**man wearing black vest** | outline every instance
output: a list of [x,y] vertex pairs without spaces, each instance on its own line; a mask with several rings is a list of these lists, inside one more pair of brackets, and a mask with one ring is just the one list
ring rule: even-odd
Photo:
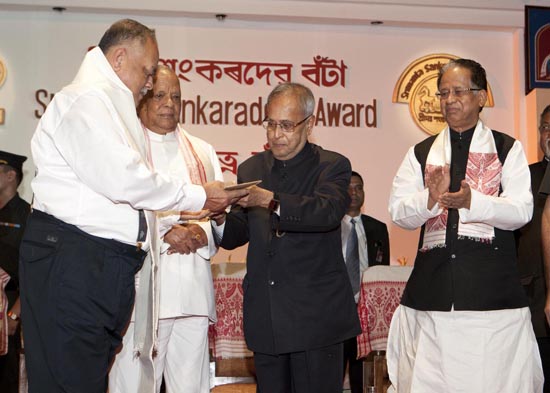
[[545,392],[550,392],[550,344],[550,328],[545,316],[544,309],[546,298],[547,288],[544,275],[544,265],[541,247],[541,219],[546,200],[546,195],[538,193],[541,183],[546,171],[550,153],[550,104],[540,114],[539,137],[539,144],[544,156],[540,161],[529,165],[531,180],[531,188],[534,200],[534,208],[532,220],[527,224],[516,231],[518,251],[519,268],[522,284],[528,297],[532,323],[538,344],[545,376]]
[[391,324],[387,354],[389,377],[397,391],[422,393],[458,391],[479,392],[542,392],[543,378],[540,359],[530,317],[527,298],[520,283],[513,232],[531,219],[533,207],[529,171],[521,143],[505,134],[491,130],[480,120],[479,115],[487,100],[487,81],[485,71],[475,60],[457,59],[442,67],[437,82],[442,114],[449,125],[443,131],[410,148],[393,182],[389,206],[393,222],[406,229],[421,228],[419,247],[413,270]]

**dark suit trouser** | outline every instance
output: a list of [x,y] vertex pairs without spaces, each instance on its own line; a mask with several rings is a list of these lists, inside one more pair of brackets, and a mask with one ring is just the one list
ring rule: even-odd
[[344,342],[344,356],[343,365],[344,373],[349,361],[349,370],[348,370],[351,393],[363,393],[363,359],[357,359],[357,337],[352,337]]
[[20,277],[23,331],[25,342],[25,354],[30,393],[50,393],[63,392],[102,393],[106,391],[109,366],[121,341],[121,334],[130,317],[134,300],[134,275],[142,265],[145,253],[135,247],[89,235],[53,217],[35,210],[31,215],[21,244],[20,257]]
[[257,393],[341,393],[343,376],[342,366],[343,358],[343,342],[329,346],[301,352],[277,355],[268,355],[255,352],[254,358],[257,380]]

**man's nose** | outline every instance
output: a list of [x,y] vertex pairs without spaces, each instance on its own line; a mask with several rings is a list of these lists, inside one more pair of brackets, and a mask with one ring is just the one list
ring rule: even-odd
[[167,99],[165,103],[165,105],[172,107],[175,105],[174,99],[170,96],[168,95]]
[[284,133],[280,125],[281,124],[277,124],[273,132],[273,136],[276,138],[280,138]]
[[151,90],[153,87],[153,76],[148,76],[146,82],[145,87],[147,90]]

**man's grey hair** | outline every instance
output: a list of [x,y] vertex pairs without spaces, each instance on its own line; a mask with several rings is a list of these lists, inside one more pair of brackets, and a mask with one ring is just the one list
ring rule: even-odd
[[277,97],[283,95],[290,94],[297,95],[300,103],[301,108],[305,116],[313,115],[314,110],[315,106],[315,99],[313,94],[311,90],[307,87],[301,84],[297,83],[290,82],[286,82],[278,85],[272,90],[267,99],[267,105],[269,106],[270,102]]
[[156,41],[155,29],[151,29],[137,21],[130,19],[123,19],[116,22],[105,32],[98,45],[105,55],[110,48],[126,42],[137,40],[139,40],[142,45],[149,39]]

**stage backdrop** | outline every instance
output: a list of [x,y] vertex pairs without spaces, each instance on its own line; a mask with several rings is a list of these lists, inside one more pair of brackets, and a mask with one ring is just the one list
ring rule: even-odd
[[[413,60],[434,53],[444,53],[478,60],[487,70],[496,106],[483,111],[482,118],[492,127],[517,137],[522,135],[523,89],[518,89],[518,79],[522,79],[522,59],[516,54],[523,51],[518,34],[506,32],[446,30],[376,26],[327,26],[298,24],[260,23],[198,19],[134,17],[156,29],[162,60],[176,69],[180,78],[184,103],[183,119],[187,130],[213,144],[219,154],[227,181],[235,180],[236,166],[255,152],[263,150],[266,139],[261,123],[266,95],[278,82],[290,80],[306,84],[312,89],[318,101],[318,122],[313,134],[313,142],[346,155],[365,180],[366,194],[364,212],[388,223],[390,231],[392,262],[405,257],[411,264],[416,253],[418,233],[403,230],[390,223],[387,205],[392,179],[408,148],[428,136],[414,124],[407,105],[392,102],[393,89],[400,75]],[[105,29],[116,19],[133,15],[60,14],[0,11],[0,57],[7,69],[7,77],[0,89],[0,108],[5,109],[5,123],[0,126],[0,148],[30,156],[29,142],[37,123],[52,95],[73,78],[83,57],[90,46],[96,45]],[[21,190],[27,200],[31,199],[30,181],[34,172],[34,165],[30,157],[25,166],[26,179]],[[244,251],[220,253],[215,259],[244,261]]]

